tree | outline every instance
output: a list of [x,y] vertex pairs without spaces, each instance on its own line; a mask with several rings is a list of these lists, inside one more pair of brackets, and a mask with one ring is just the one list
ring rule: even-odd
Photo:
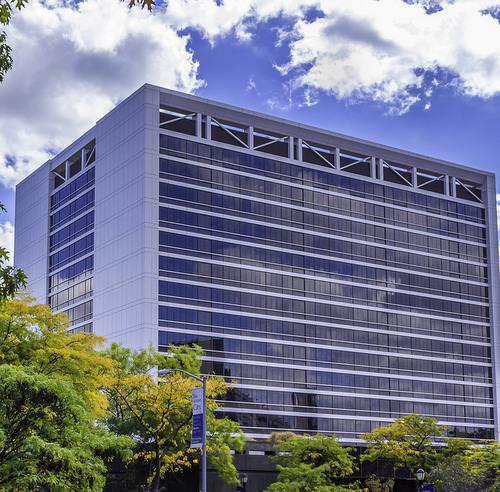
[[457,455],[453,455],[442,460],[435,466],[430,474],[429,478],[436,486],[438,492],[461,492],[465,491],[472,492],[484,492],[487,490],[484,486],[484,479],[470,469],[464,456]]
[[[11,49],[7,42],[7,36],[5,31],[1,30],[0,33],[0,82],[2,82],[7,71],[11,69],[12,63]],[[13,11],[16,9],[21,10],[26,5],[28,0],[0,0],[0,26],[6,26],[10,23]]]
[[484,477],[484,492],[500,492],[500,443],[497,441],[485,441],[479,446],[475,446],[468,449],[465,454],[467,465],[473,472],[482,477]]
[[[20,270],[12,266],[8,265],[9,259],[9,255],[6,249],[0,246],[0,302],[6,299],[13,297],[18,290],[26,285],[26,278],[24,273]],[[2,64],[3,42],[3,32],[0,32],[0,83],[2,80]],[[0,25],[2,22],[2,0],[0,0]],[[0,202],[0,212],[5,212],[6,210],[4,206]]]
[[[435,483],[439,492],[461,492],[466,490],[472,492],[500,492],[500,444],[496,442],[487,442],[474,446],[469,441],[457,440],[463,442],[457,446],[450,441],[450,445],[455,446],[456,452],[452,453],[444,451],[443,458],[433,469],[429,477]],[[462,451],[458,452],[461,447]]]
[[126,458],[130,453],[130,439],[112,434],[96,421],[105,415],[107,400],[99,389],[108,379],[112,362],[96,350],[103,340],[91,334],[70,334],[67,330],[67,321],[63,315],[54,315],[47,305],[34,305],[25,299],[3,301],[0,305],[0,489],[13,491],[42,490],[70,491],[75,490],[101,491],[105,480],[105,460],[117,455]]
[[411,414],[396,420],[387,426],[377,428],[368,433],[361,436],[367,443],[367,451],[361,456],[361,461],[374,461],[380,458],[391,460],[396,468],[402,468],[408,470],[413,476],[418,467],[428,471],[435,462],[438,451],[431,446],[432,438],[442,436],[445,430],[444,426],[439,425],[435,419],[415,414]]
[[[168,474],[179,472],[192,467],[194,460],[199,460],[200,449],[190,449],[191,415],[191,391],[198,383],[193,379],[174,372],[164,376],[158,375],[158,370],[178,368],[200,376],[202,351],[200,347],[169,346],[169,356],[156,353],[152,349],[135,352],[114,343],[106,353],[115,362],[112,383],[106,389],[109,398],[111,415],[107,420],[107,424],[114,432],[134,437],[137,443],[133,461],[148,465],[151,471],[147,479],[154,491],[159,491],[161,478]],[[237,423],[225,418],[216,418],[215,412],[217,408],[216,398],[222,397],[229,388],[222,378],[213,376],[207,379],[207,457],[225,481],[231,484],[239,484],[238,473],[232,462],[231,449],[242,451],[244,439]]]
[[313,435],[296,435],[292,433],[273,434],[273,440],[279,452],[275,458],[279,474],[276,481],[267,488],[265,492],[341,492],[354,489],[352,487],[336,485],[335,480],[349,476],[355,470],[354,461],[349,448],[342,447],[335,436]]

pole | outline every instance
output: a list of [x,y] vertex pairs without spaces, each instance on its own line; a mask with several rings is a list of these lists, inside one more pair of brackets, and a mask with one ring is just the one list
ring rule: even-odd
[[206,436],[207,428],[206,405],[206,376],[202,376],[202,382],[203,392],[202,390],[203,398],[203,421],[202,444],[202,492],[206,492],[207,469],[206,454]]

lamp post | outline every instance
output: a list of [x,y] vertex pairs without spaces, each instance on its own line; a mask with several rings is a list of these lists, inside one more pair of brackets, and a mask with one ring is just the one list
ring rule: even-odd
[[421,468],[419,468],[416,472],[416,476],[418,483],[419,491],[421,492],[422,490],[422,483],[425,477],[425,471]]
[[207,472],[206,445],[206,387],[206,376],[202,376],[200,377],[182,369],[169,369],[160,371],[162,375],[171,373],[172,372],[180,372],[202,383],[202,412],[203,416],[202,423],[202,475],[201,479],[202,485],[202,492],[206,492],[206,488],[207,482],[206,478]]
[[241,476],[241,482],[243,486],[243,492],[246,492],[246,487],[248,480],[248,475],[245,473],[244,472]]

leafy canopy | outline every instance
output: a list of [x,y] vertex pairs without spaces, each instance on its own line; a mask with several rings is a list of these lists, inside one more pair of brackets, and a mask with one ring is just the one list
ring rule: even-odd
[[[9,265],[9,255],[6,249],[0,246],[0,302],[12,297],[13,297],[18,290],[26,285],[26,279],[25,275],[21,270]],[[3,38],[4,34],[0,31],[0,83],[2,80],[2,60]],[[3,13],[2,12],[2,0],[0,0],[0,24],[2,24]],[[0,212],[5,212],[6,210],[4,206],[0,202]]]
[[427,470],[435,463],[438,451],[431,446],[433,437],[441,437],[444,433],[445,427],[438,424],[435,419],[415,414],[411,414],[398,419],[386,426],[377,428],[368,433],[361,436],[367,443],[367,451],[361,456],[361,461],[374,461],[380,458],[391,460],[396,468],[403,468],[414,474],[419,467]]
[[[200,449],[189,449],[190,441],[192,404],[191,391],[199,382],[180,373],[173,372],[164,376],[158,376],[158,371],[165,369],[182,369],[199,376],[201,367],[201,347],[169,346],[169,355],[158,354],[151,349],[135,352],[114,343],[106,353],[115,362],[112,384],[106,387],[110,405],[110,416],[107,420],[108,427],[117,433],[133,436],[137,443],[132,461],[149,465],[151,472],[147,481],[158,491],[161,478],[168,474],[173,474],[192,467],[195,460],[199,461]],[[207,458],[227,483],[234,484],[239,482],[238,473],[232,461],[230,449],[242,450],[245,441],[238,425],[229,419],[216,417],[217,404],[216,399],[222,397],[229,388],[222,378],[212,376],[207,378]]]
[[461,448],[461,452],[444,452],[442,458],[430,473],[430,478],[436,485],[438,492],[461,492],[465,491],[474,492],[500,492],[500,442],[485,442],[475,446],[464,440],[456,440],[463,442],[457,447]]
[[354,489],[352,487],[336,485],[335,480],[349,476],[355,471],[354,460],[349,448],[342,447],[335,436],[330,437],[322,435],[296,435],[292,433],[273,434],[273,440],[279,452],[275,458],[277,464],[278,476],[276,482],[267,487],[266,492],[341,492]]
[[105,415],[107,401],[99,388],[108,381],[111,362],[96,350],[102,340],[94,335],[84,334],[73,335],[67,332],[67,321],[63,315],[54,315],[46,305],[33,305],[27,298],[0,302],[0,489],[10,491],[31,491],[54,490],[63,491],[84,490],[92,491],[103,490],[106,470],[104,460],[116,456],[127,457],[132,441],[126,437],[118,437],[97,424],[97,418]]

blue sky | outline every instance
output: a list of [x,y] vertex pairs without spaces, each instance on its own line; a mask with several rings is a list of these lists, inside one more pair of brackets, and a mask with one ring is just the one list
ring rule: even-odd
[[0,219],[0,244],[12,248],[15,184],[60,149],[65,147],[122,99],[145,82],[157,84],[412,151],[492,171],[499,171],[500,91],[500,3],[483,0],[262,0],[171,0],[160,4],[151,15],[139,9],[129,10],[117,0],[81,0],[76,4],[66,0],[32,0],[28,8],[16,15],[8,31],[16,65],[0,87],[0,200],[8,207],[8,214]]

